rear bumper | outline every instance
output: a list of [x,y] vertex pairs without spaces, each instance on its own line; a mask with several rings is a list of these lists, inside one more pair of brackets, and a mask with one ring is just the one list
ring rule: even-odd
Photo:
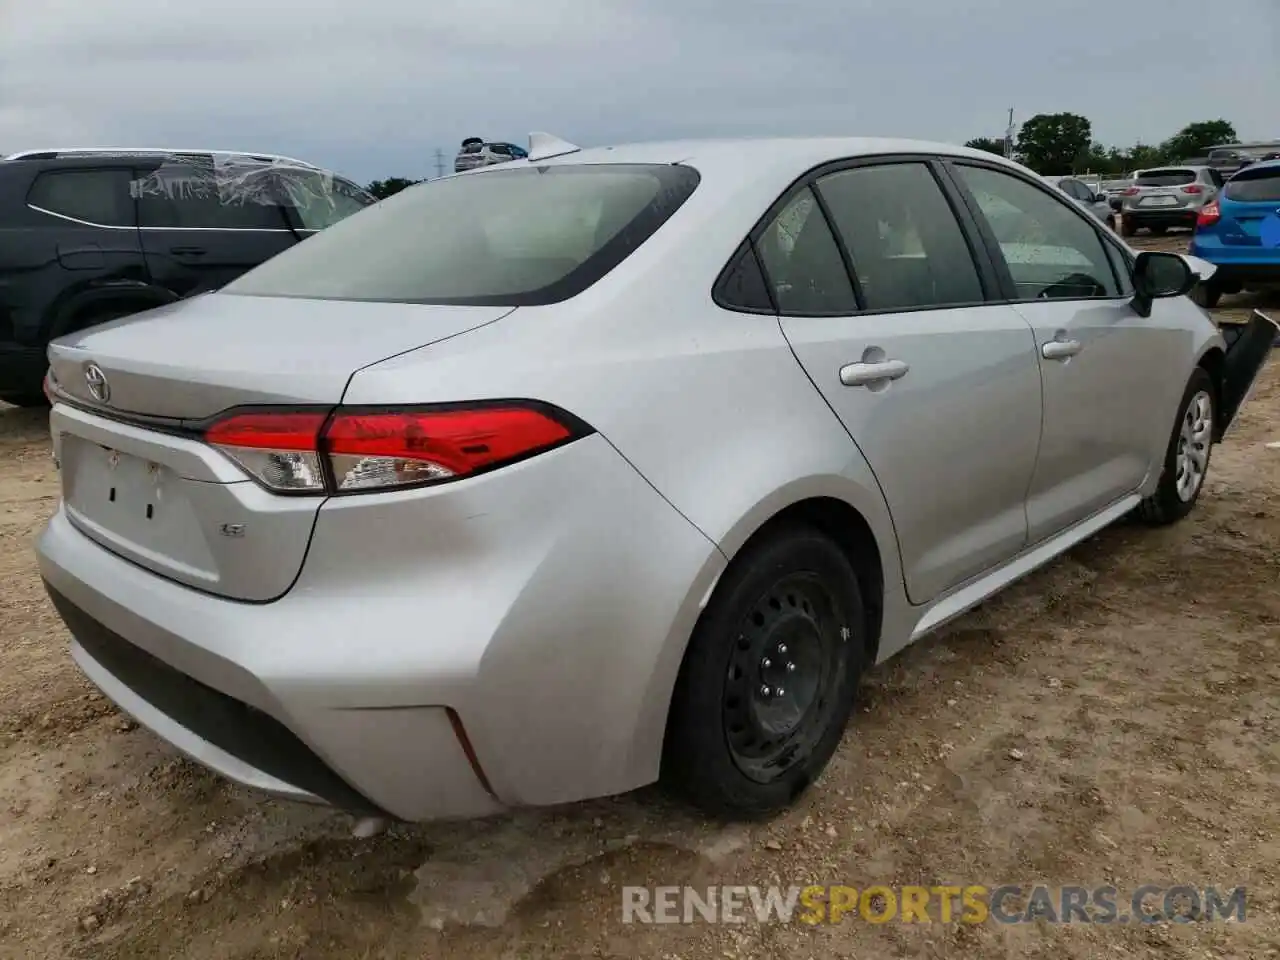
[[594,435],[537,458],[452,486],[332,501],[321,508],[313,541],[296,586],[277,602],[253,604],[226,600],[170,582],[109,552],[75,528],[61,508],[50,521],[37,546],[40,571],[74,638],[72,653],[90,679],[136,719],[186,754],[239,783],[283,797],[420,820],[482,816],[512,806],[550,804],[630,790],[656,778],[670,692],[701,601],[723,567],[723,555],[641,478],[603,438]]
[[1208,282],[1217,286],[1237,286],[1248,289],[1280,287],[1280,259],[1273,263],[1245,263],[1217,260],[1196,250],[1193,245],[1191,254],[1213,264],[1216,269]]
[[47,370],[46,350],[42,347],[30,347],[14,343],[0,342],[0,400],[7,396],[38,395],[42,392],[43,379]]
[[1122,208],[1124,218],[1139,226],[1159,226],[1192,227],[1196,225],[1199,211],[1195,209],[1153,210]]

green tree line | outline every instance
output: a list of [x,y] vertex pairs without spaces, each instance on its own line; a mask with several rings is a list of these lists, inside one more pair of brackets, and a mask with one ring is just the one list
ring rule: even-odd
[[[1212,146],[1234,142],[1238,139],[1234,125],[1225,118],[1191,123],[1163,142],[1155,145],[1138,143],[1126,148],[1101,144],[1093,140],[1091,122],[1085,116],[1065,113],[1037,114],[1022,125],[1015,143],[1015,158],[1037,172],[1046,175],[1089,172],[1118,177],[1133,170],[1204,157]],[[401,177],[391,177],[371,182],[366,189],[378,199],[383,199],[422,181]],[[1003,156],[1004,144],[999,138],[977,137],[966,142],[966,146]]]
[[[1021,125],[1014,147],[1015,158],[1038,173],[1046,175],[1089,172],[1118,177],[1133,170],[1203,158],[1213,146],[1238,141],[1235,125],[1224,119],[1193,122],[1160,144],[1137,143],[1130,147],[1108,146],[1093,140],[1091,121],[1084,116],[1065,112],[1052,114],[1037,114]],[[980,137],[967,141],[966,146],[1001,155],[1004,151],[1004,141],[994,138]]]

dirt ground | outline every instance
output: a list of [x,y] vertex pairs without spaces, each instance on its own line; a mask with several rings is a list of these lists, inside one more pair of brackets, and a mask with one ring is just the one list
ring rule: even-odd
[[[728,828],[701,821],[651,790],[613,800],[468,824],[397,827],[373,839],[352,839],[349,817],[253,796],[180,759],[93,692],[67,658],[65,633],[46,600],[33,563],[32,543],[58,497],[44,413],[0,408],[0,958],[391,958],[674,958],[1089,957],[1280,957],[1280,450],[1265,445],[1280,440],[1280,363],[1272,362],[1226,443],[1216,450],[1203,500],[1190,520],[1163,531],[1120,524],[869,675],[860,711],[826,775],[793,811],[770,824]],[[813,883],[872,884],[1139,884],[1248,885],[1247,922],[1112,926],[843,924],[623,925],[622,885]],[[1244,298],[1227,298],[1223,314],[1248,309]]]

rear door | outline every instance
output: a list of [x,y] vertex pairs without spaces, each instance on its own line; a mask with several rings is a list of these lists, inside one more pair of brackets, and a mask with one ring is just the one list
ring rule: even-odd
[[133,188],[138,207],[139,229],[148,268],[154,282],[184,297],[215,290],[297,242],[301,236],[287,206],[257,202],[246,194],[239,184],[216,171],[212,156],[180,157],[137,167]]
[[754,239],[787,336],[800,363],[847,429],[874,472],[889,505],[899,543],[905,584],[912,603],[922,603],[1014,557],[1026,543],[1025,493],[1032,476],[1040,432],[1040,389],[1033,335],[1026,321],[1009,306],[988,302],[996,291],[985,252],[971,243],[961,225],[967,215],[947,197],[929,158],[914,157],[853,163],[823,174],[790,192]]
[[[37,231],[29,236],[37,246],[48,247],[31,260],[31,267],[44,267],[28,273],[28,281],[33,287],[29,299],[32,304],[51,304],[60,297],[85,292],[114,280],[138,280],[143,278],[143,260],[130,190],[130,169],[106,166],[46,170],[36,176],[27,195],[27,207],[36,215]],[[39,238],[47,238],[47,244],[41,244]]]
[[1125,256],[1092,218],[1030,178],[981,162],[957,161],[949,167],[981,223],[1010,301],[1033,328],[1043,390],[1043,427],[1040,450],[1026,503],[1030,539],[1033,544],[1106,508],[1139,488],[1151,466],[1152,437],[1167,432],[1182,383],[1169,382],[1170,371],[1182,371],[1186,353],[1185,333],[1162,326],[1157,316],[1143,318],[1131,309],[1132,288]]

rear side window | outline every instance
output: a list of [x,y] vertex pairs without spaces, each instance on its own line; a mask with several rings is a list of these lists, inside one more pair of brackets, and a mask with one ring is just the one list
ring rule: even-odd
[[953,211],[927,165],[915,162],[858,167],[826,175],[818,181],[818,189],[848,250],[866,310],[902,310],[974,303],[984,300],[984,292],[972,254]]
[[757,243],[758,254],[780,312],[792,315],[847,315],[857,312],[857,304],[850,278],[837,243],[811,189],[806,187],[795,194],[765,229]]
[[1230,179],[1224,189],[1224,194],[1227,199],[1239,202],[1280,202],[1280,166],[1263,168],[1247,168]]
[[112,226],[134,226],[134,208],[130,193],[130,172],[126,170],[66,170],[42,172],[33,184],[27,199],[28,204],[49,212],[95,225]]
[[752,243],[744,242],[723,274],[715,292],[715,301],[724,308],[760,312],[772,312],[773,308],[764,274]]
[[1195,171],[1182,169],[1153,169],[1140,172],[1136,179],[1138,186],[1179,186],[1193,183],[1197,180]]
[[474,305],[534,305],[558,302],[580,293],[623,261],[679,209],[696,188],[700,177],[692,167],[670,164],[567,164],[515,169],[500,167],[469,176],[444,178],[403,190],[280,254],[223,288],[226,293],[328,299]]

